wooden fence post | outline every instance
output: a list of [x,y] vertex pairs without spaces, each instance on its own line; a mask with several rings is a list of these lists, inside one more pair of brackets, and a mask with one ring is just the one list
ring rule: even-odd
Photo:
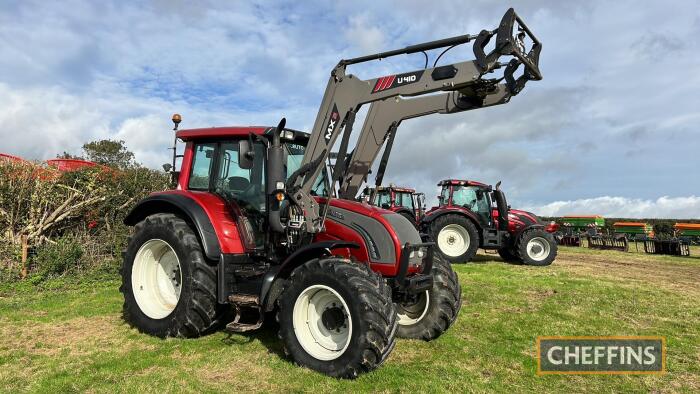
[[27,235],[22,234],[24,235],[21,235],[21,261],[22,265],[21,276],[22,279],[26,278],[28,274],[28,266],[27,262],[28,258],[28,242]]

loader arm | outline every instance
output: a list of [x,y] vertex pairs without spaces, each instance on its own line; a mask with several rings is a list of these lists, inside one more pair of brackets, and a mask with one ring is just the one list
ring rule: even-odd
[[[362,105],[398,96],[409,97],[441,92],[469,91],[485,84],[483,76],[505,66],[504,77],[510,95],[518,94],[528,80],[538,80],[542,78],[538,66],[541,44],[511,8],[506,12],[497,29],[483,30],[477,35],[465,35],[414,45],[401,49],[340,61],[332,71],[319,109],[301,165],[302,170],[291,175],[286,183],[285,188],[293,203],[304,212],[305,231],[312,233],[322,231],[323,222],[318,205],[310,192],[314,182],[321,170],[338,136],[345,132],[341,149],[346,149],[353,120]],[[477,59],[365,80],[346,73],[346,66],[394,56],[465,44],[474,40],[473,52]],[[495,48],[486,55],[484,49],[493,36],[497,36]],[[526,34],[534,44],[526,53],[522,42]],[[524,65],[523,74],[515,80],[513,74],[520,65]],[[511,59],[509,63],[500,63],[499,59],[505,56]],[[518,33],[517,38],[513,30],[517,23]],[[345,158],[340,158],[336,161],[342,164]],[[343,171],[335,171],[336,175],[342,175]]]
[[410,98],[396,97],[372,103],[359,136],[354,150],[351,155],[341,181],[339,191],[339,197],[345,199],[354,199],[357,195],[361,186],[365,181],[383,145],[385,145],[384,151],[376,177],[376,186],[381,186],[397,129],[403,120],[434,114],[450,114],[507,103],[512,95],[505,84],[494,84],[487,80],[483,85],[483,89],[472,89],[468,91],[437,94],[424,97]]

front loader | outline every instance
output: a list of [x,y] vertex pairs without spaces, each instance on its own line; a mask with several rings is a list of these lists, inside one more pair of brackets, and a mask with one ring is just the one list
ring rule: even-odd
[[[395,336],[431,340],[438,337],[454,322],[461,307],[461,291],[457,277],[448,262],[433,253],[433,243],[424,243],[415,227],[401,215],[354,201],[333,198],[336,184],[343,173],[354,117],[362,105],[394,97],[468,91],[494,84],[484,77],[503,65],[501,58],[511,59],[506,68],[512,92],[520,90],[527,80],[542,78],[537,67],[540,44],[511,8],[496,29],[410,46],[405,48],[341,61],[333,69],[311,134],[286,128],[284,118],[277,127],[225,127],[177,131],[176,138],[186,143],[176,189],[152,194],[137,205],[124,221],[135,228],[126,250],[122,270],[125,319],[141,331],[156,336],[196,337],[216,329],[232,309],[236,315],[226,328],[237,333],[260,328],[266,313],[275,311],[285,352],[298,364],[331,376],[352,378],[381,366],[395,345]],[[348,66],[393,56],[450,47],[474,41],[475,60],[365,80],[345,72]],[[338,158],[329,175],[326,165],[332,146],[342,134]],[[520,44],[526,35],[535,43],[529,52],[524,52]],[[487,53],[484,47],[494,37],[496,47]],[[524,64],[523,75],[515,79],[512,72]]]

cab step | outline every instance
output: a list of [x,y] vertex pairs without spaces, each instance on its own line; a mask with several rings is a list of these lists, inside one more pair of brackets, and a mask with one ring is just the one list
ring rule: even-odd
[[[232,332],[240,333],[255,330],[262,326],[264,315],[259,297],[255,295],[238,294],[228,296],[228,301],[231,303],[235,310],[235,315],[234,320],[226,325],[226,330]],[[242,308],[251,309],[257,316],[257,321],[254,323],[249,323],[239,322],[242,315]]]

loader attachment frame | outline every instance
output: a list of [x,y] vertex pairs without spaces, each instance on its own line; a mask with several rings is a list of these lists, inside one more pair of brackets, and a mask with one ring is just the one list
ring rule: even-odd
[[450,114],[493,106],[506,103],[510,100],[511,94],[505,84],[485,81],[481,86],[477,85],[464,90],[415,98],[406,98],[398,97],[372,103],[366,118],[355,148],[347,162],[347,167],[340,184],[339,197],[345,199],[354,199],[357,195],[363,182],[367,182],[367,177],[382,147],[385,146],[375,180],[375,186],[381,186],[398,127],[405,120],[433,114]]
[[[505,65],[498,61],[505,56],[511,57],[506,70],[512,79],[512,74],[520,65],[524,65],[523,75],[514,81],[524,81],[541,79],[538,64],[541,45],[511,7],[504,15],[498,28],[493,30],[484,30],[478,35],[464,35],[410,46],[400,49],[340,61],[332,71],[316,118],[301,166],[304,170],[292,174],[287,180],[285,188],[293,203],[304,212],[304,227],[308,233],[322,232],[324,217],[310,192],[314,182],[321,170],[336,140],[343,132],[350,133],[355,115],[362,105],[401,96],[410,97],[442,92],[451,92],[444,98],[487,85],[496,86],[501,79],[483,79],[485,75]],[[470,42],[479,37],[479,48],[473,48],[477,59],[365,80],[346,73],[346,66],[395,56],[454,46]],[[534,43],[527,54],[521,44],[523,34],[529,35]],[[483,50],[492,36],[496,36],[496,47],[487,54]],[[519,92],[506,85],[509,97]],[[342,167],[346,158],[339,156],[337,160]],[[345,150],[349,135],[343,138]],[[340,176],[345,171],[334,171],[335,175]],[[512,35],[517,23],[517,36]]]

